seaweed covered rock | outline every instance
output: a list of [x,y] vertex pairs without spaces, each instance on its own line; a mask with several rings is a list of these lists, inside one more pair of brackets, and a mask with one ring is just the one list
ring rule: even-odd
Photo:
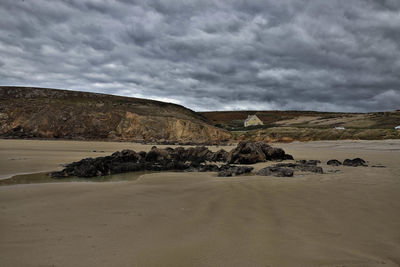
[[227,164],[253,164],[259,162],[264,162],[268,160],[279,160],[294,159],[291,155],[286,154],[284,150],[280,148],[276,148],[272,147],[266,143],[262,142],[247,142],[243,141],[238,144],[236,148],[230,151],[227,158]]

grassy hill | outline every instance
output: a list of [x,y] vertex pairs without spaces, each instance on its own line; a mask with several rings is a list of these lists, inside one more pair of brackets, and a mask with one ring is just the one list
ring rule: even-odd
[[[303,111],[218,111],[214,112],[202,112],[201,114],[205,117],[214,125],[232,132],[235,139],[244,140],[288,141],[297,140],[305,141],[310,140],[366,139],[396,139],[400,138],[400,131],[394,130],[394,127],[400,125],[400,111],[386,112],[362,113],[348,113]],[[248,115],[256,114],[263,122],[264,126],[256,126],[245,128],[243,124]],[[345,127],[345,130],[338,130],[334,127]]]
[[85,92],[40,88],[12,87],[0,87],[0,137],[7,138],[53,138],[93,140],[156,141],[202,142],[217,142],[231,139],[231,135],[224,130],[210,125],[202,115],[179,105],[151,100]]

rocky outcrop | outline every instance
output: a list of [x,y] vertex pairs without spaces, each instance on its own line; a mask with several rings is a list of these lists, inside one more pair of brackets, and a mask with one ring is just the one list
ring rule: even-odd
[[204,117],[180,105],[149,100],[83,92],[37,88],[9,87],[0,87],[0,137],[7,138],[55,138],[85,140],[104,140],[150,142],[172,142],[181,143],[190,142],[194,144],[207,143],[219,143],[228,141],[231,137],[230,132],[209,125]]
[[116,152],[109,156],[93,158],[88,158],[69,164],[61,171],[51,173],[51,177],[59,178],[71,176],[84,177],[90,177],[101,176],[120,173],[149,170],[152,171],[166,171],[170,170],[181,171],[213,171],[218,172],[222,171],[232,173],[226,176],[238,175],[244,173],[249,172],[254,168],[248,167],[241,167],[226,165],[219,166],[215,164],[205,164],[206,161],[226,161],[221,155],[228,153],[222,149],[214,153],[205,147],[193,147],[186,149],[182,147],[161,149],[154,146],[149,152],[136,152],[132,150],[125,150]]
[[262,142],[247,142],[241,141],[236,148],[229,152],[227,162],[231,164],[253,164],[259,162],[264,162],[268,160],[281,160],[294,159],[291,155],[286,154],[283,149],[279,148],[272,147],[266,143]]
[[[242,154],[246,157],[253,154],[259,153],[260,148],[265,160],[270,159],[280,159],[293,158],[289,155],[285,154],[283,150],[274,148],[262,143],[241,143],[229,153],[223,149],[213,152],[204,146],[191,147],[187,148],[181,147],[174,148],[168,147],[163,149],[153,146],[149,152],[136,152],[132,150],[125,150],[116,152],[109,156],[94,158],[88,158],[69,164],[61,171],[51,173],[51,177],[58,178],[71,176],[84,177],[93,177],[128,172],[149,170],[154,171],[162,171],[175,170],[173,171],[204,172],[209,171],[218,172],[218,176],[222,177],[235,176],[251,172],[254,167],[244,166],[238,166],[227,164],[219,166],[209,162],[227,162],[229,155],[233,155],[232,151],[236,152],[239,151],[237,158],[241,160]],[[317,161],[306,161],[301,164],[305,166],[315,167]],[[246,163],[250,162],[246,159]]]

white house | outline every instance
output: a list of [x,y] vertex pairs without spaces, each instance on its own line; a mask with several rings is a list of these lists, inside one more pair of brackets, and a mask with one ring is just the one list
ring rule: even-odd
[[244,122],[244,127],[259,125],[263,125],[263,122],[255,115],[249,115],[245,121]]
[[395,127],[396,130],[400,130],[400,125],[398,126]]
[[345,127],[341,126],[338,126],[333,129],[340,130],[345,130]]

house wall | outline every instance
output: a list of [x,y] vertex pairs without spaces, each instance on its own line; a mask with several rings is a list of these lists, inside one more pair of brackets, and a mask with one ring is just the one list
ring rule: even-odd
[[246,126],[244,127],[259,125],[263,125],[262,121],[256,117],[252,117],[247,123],[246,121],[244,126]]

